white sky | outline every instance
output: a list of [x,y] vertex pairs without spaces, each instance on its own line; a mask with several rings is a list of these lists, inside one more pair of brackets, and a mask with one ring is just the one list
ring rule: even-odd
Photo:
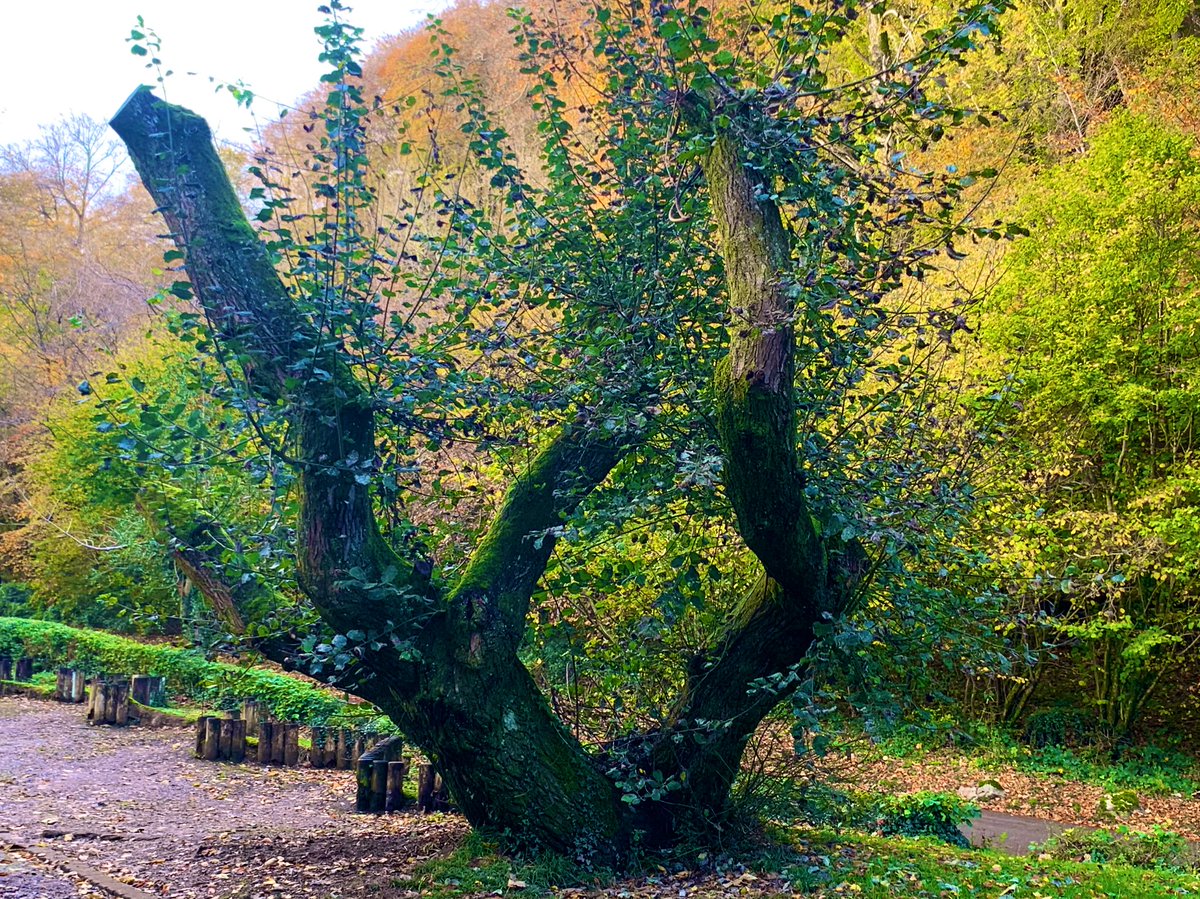
[[[279,114],[272,100],[289,104],[317,84],[323,69],[316,59],[321,47],[312,29],[324,19],[316,10],[325,0],[0,0],[0,18],[5,36],[0,65],[0,145],[36,137],[38,124],[48,124],[69,113],[84,113],[106,122],[139,83],[153,83],[156,75],[145,67],[145,59],[132,56],[127,39],[139,13],[162,40],[161,59],[175,74],[167,79],[166,98],[203,114],[221,139],[246,143],[244,128],[252,124],[251,114],[237,107],[226,91],[216,95],[208,77],[231,83],[240,79],[257,94],[251,112],[265,122]],[[348,21],[364,29],[367,49],[382,37],[407,29],[446,5],[444,0],[344,0],[352,10]]]

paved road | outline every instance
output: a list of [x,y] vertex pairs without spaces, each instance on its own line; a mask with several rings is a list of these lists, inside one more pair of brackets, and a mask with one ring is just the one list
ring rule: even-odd
[[1028,855],[1030,843],[1041,843],[1051,836],[1068,829],[1068,825],[1046,820],[983,810],[980,817],[959,828],[974,846],[987,847],[1012,855]]

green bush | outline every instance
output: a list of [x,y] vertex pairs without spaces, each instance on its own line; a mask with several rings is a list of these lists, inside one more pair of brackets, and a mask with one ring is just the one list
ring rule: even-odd
[[102,632],[79,629],[53,622],[16,618],[0,618],[0,655],[32,657],[48,667],[73,667],[87,674],[146,674],[166,677],[167,690],[218,708],[232,709],[246,699],[260,700],[281,720],[320,725],[335,724],[354,727],[367,732],[387,733],[396,732],[392,722],[369,706],[354,706],[322,689],[283,674],[206,660],[199,651],[148,644]]
[[979,815],[979,808],[953,794],[922,791],[903,795],[888,796],[879,801],[880,823],[879,829],[886,835],[932,836],[950,844],[965,848],[969,847],[969,842],[959,829],[959,825],[971,820]]
[[815,784],[807,790],[801,812],[803,818],[813,824],[878,831],[885,835],[930,836],[955,846],[968,849],[970,843],[957,828],[980,814],[977,806],[953,794],[924,791],[901,795],[881,796],[876,794],[843,792]]
[[1200,871],[1200,848],[1191,844],[1181,835],[1157,827],[1151,832],[1138,832],[1122,827],[1113,832],[1102,830],[1069,829],[1032,848],[1057,860],[1123,864],[1147,869],[1192,872]]
[[1040,749],[1052,746],[1059,747],[1080,747],[1094,744],[1100,735],[1096,717],[1078,709],[1067,707],[1053,707],[1032,712],[1026,719],[1023,731],[1023,742],[1034,748]]

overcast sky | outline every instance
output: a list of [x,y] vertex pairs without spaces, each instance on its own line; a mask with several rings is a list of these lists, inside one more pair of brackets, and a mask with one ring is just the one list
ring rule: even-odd
[[[243,143],[253,119],[225,93],[215,95],[209,77],[226,82],[241,80],[258,95],[251,111],[267,121],[279,113],[272,101],[290,103],[317,84],[323,67],[316,61],[320,45],[312,29],[323,21],[317,10],[322,0],[0,0],[0,18],[6,35],[0,65],[0,145],[36,137],[37,127],[74,111],[107,121],[138,83],[153,83],[155,75],[144,67],[145,60],[132,55],[126,41],[139,13],[161,38],[163,62],[176,73],[167,80],[167,98],[202,113],[223,139]],[[352,9],[350,21],[364,29],[368,47],[380,38],[409,28],[446,4],[440,0],[344,0]]]

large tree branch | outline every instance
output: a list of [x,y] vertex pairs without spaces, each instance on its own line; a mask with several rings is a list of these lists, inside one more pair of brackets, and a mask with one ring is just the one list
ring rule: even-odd
[[530,599],[559,539],[556,530],[591,491],[601,484],[627,450],[627,437],[581,421],[564,428],[541,450],[507,491],[501,508],[471,558],[453,592],[451,606],[461,606],[468,626],[487,626],[487,615],[496,614],[494,630],[511,649],[517,647],[524,632]]
[[[388,547],[378,532],[369,485],[376,460],[374,418],[368,396],[328,339],[309,326],[294,304],[237,200],[204,119],[185,109],[164,102],[142,87],[124,103],[110,124],[125,142],[139,174],[170,227],[173,240],[184,255],[191,286],[215,333],[235,353],[253,391],[270,402],[288,404],[295,427],[299,468],[300,524],[297,554],[299,582],[328,623],[342,631],[372,620],[401,621],[412,614],[412,594],[427,594],[430,586]],[[400,589],[390,601],[357,586],[355,572],[362,572],[369,583],[391,566],[400,572]]]
[[193,291],[214,331],[230,346],[240,350],[244,371],[258,395],[274,400],[287,399],[288,387],[311,359],[316,337],[299,315],[255,231],[247,221],[212,142],[206,121],[189,110],[163,102],[144,85],[133,93],[109,123],[125,144],[144,184],[170,228],[170,236],[183,255]]
[[772,579],[779,583],[790,598],[812,612],[821,601],[818,595],[825,565],[821,543],[810,514],[797,447],[797,420],[794,389],[796,349],[790,239],[766,187],[752,182],[733,136],[722,130],[702,161],[720,250],[724,260],[732,321],[728,356],[718,367],[715,384],[718,433],[723,452],[725,488],[736,514],[740,533]]
[[[724,482],[743,540],[763,565],[763,574],[704,652],[693,659],[669,729],[655,747],[655,763],[684,777],[691,796],[727,795],[747,740],[767,712],[796,688],[798,678],[778,678],[806,659],[822,617],[842,613],[866,570],[868,562],[860,546],[821,539],[804,491],[805,479],[797,447],[795,299],[791,239],[767,185],[754,183],[732,131],[719,128],[702,163],[710,195],[711,213],[725,270],[731,313],[730,349],[715,375],[716,424],[724,462]],[[704,100],[693,98],[685,112],[696,126],[710,126]],[[677,740],[678,733],[697,729],[706,734],[702,740]]]

